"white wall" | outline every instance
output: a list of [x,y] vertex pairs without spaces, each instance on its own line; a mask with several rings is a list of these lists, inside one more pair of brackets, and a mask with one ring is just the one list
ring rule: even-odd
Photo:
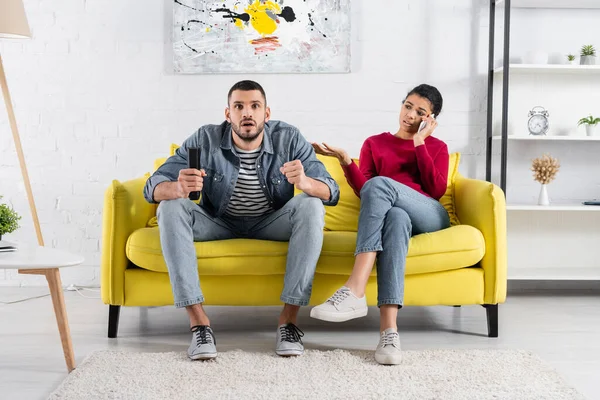
[[[99,285],[99,274],[102,202],[104,190],[112,179],[128,180],[151,170],[153,159],[165,155],[171,142],[180,143],[202,124],[222,122],[227,89],[239,79],[253,78],[265,86],[274,117],[297,125],[309,140],[322,140],[344,147],[357,157],[363,139],[373,134],[397,129],[397,116],[401,99],[410,88],[425,81],[441,89],[445,102],[437,135],[448,143],[450,150],[463,153],[460,169],[464,175],[483,179],[486,111],[488,0],[385,0],[352,1],[352,74],[307,75],[173,75],[171,65],[170,35],[172,0],[64,0],[58,1],[24,0],[34,38],[26,41],[0,42],[0,46],[16,111],[45,241],[55,247],[85,255],[85,266],[62,271],[63,284]],[[0,193],[23,215],[22,228],[6,238],[35,243],[35,235],[6,115],[0,111]],[[40,277],[17,275],[15,271],[0,271],[0,285],[42,284]],[[550,30],[551,39],[560,33]],[[576,35],[571,31],[559,35]]]

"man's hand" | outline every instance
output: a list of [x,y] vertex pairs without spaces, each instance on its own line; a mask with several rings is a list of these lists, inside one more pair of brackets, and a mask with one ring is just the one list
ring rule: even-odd
[[312,180],[305,175],[303,166],[300,160],[295,160],[286,163],[280,168],[280,172],[285,175],[289,183],[294,185],[299,190],[304,191],[312,185]]
[[206,175],[206,173],[203,169],[199,170],[192,168],[188,169],[184,169],[180,170],[177,182],[176,190],[176,194],[178,198],[188,198],[190,193],[196,191],[202,191],[203,187],[203,179]]

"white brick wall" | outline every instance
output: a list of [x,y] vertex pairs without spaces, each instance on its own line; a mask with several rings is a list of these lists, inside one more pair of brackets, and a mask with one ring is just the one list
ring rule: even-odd
[[[155,158],[166,155],[171,142],[179,143],[202,124],[222,122],[227,89],[243,77],[257,80],[265,86],[274,117],[297,125],[309,140],[323,140],[346,148],[357,157],[362,141],[370,135],[396,128],[400,102],[407,90],[424,81],[439,87],[446,101],[437,135],[448,143],[450,150],[463,152],[461,173],[480,178],[484,176],[484,155],[488,12],[486,0],[387,0],[354,1],[352,13],[352,73],[335,75],[173,75],[171,66],[170,33],[172,2],[168,0],[24,0],[34,39],[0,44],[46,244],[84,255],[84,267],[63,270],[63,283],[99,284],[99,273],[102,203],[104,190],[112,179],[127,180],[149,171]],[[7,238],[29,242],[36,241],[6,114],[0,110],[0,193],[23,215],[22,228]],[[548,39],[571,37],[571,43],[594,40],[600,45],[597,25],[591,37],[588,28],[575,24],[561,33],[550,29]],[[0,285],[44,284],[40,277],[16,275],[16,271],[0,271]],[[573,150],[575,157],[591,153],[583,147]],[[527,15],[514,18],[523,22],[533,17]],[[516,49],[524,49],[523,41],[514,44]]]

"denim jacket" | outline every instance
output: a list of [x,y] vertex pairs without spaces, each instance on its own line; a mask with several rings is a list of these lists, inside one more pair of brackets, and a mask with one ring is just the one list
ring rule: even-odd
[[[225,212],[237,181],[240,167],[240,160],[233,149],[232,130],[228,121],[218,125],[206,125],[201,127],[183,143],[181,147],[147,180],[144,190],[144,196],[148,202],[156,203],[153,197],[156,186],[164,181],[176,181],[180,170],[188,167],[188,147],[200,147],[200,167],[206,171],[200,204],[214,216],[220,216]],[[290,184],[280,170],[284,163],[298,159],[302,162],[306,176],[325,183],[330,189],[330,198],[322,203],[331,207],[337,204],[339,199],[339,186],[316,156],[312,147],[295,127],[280,121],[271,121],[265,123],[263,141],[260,154],[257,160],[257,175],[267,198],[274,209],[282,208],[294,195],[294,185]]]

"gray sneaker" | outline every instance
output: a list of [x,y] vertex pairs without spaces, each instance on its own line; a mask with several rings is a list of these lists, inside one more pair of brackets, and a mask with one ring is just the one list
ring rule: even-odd
[[298,356],[303,354],[304,348],[301,338],[304,334],[297,326],[292,323],[288,323],[279,326],[277,331],[276,348],[276,355],[287,357],[290,356]]
[[380,340],[375,353],[375,359],[379,364],[390,365],[396,365],[401,363],[402,358],[399,333],[391,327],[380,333]]
[[311,309],[310,316],[313,318],[331,322],[343,322],[352,319],[367,316],[368,310],[366,296],[359,298],[354,295],[349,288],[344,286],[339,289],[325,302]]
[[198,325],[191,328],[192,332],[192,340],[188,350],[188,357],[193,360],[205,360],[217,358],[216,341],[213,331],[210,326],[204,325]]

